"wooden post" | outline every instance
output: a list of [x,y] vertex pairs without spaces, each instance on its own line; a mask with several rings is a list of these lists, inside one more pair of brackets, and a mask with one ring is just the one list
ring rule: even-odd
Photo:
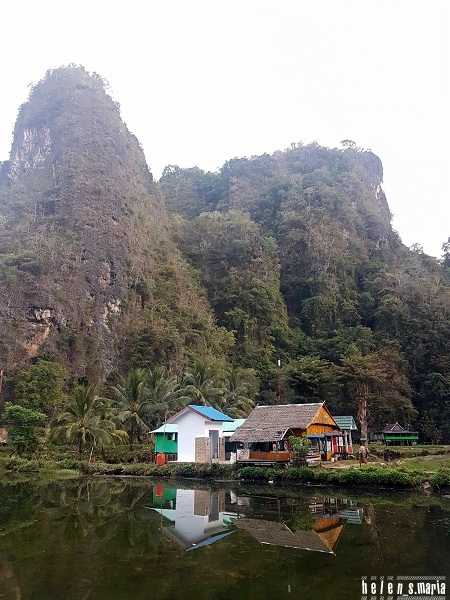
[[345,454],[348,455],[349,450],[348,439],[347,435],[348,433],[345,429],[344,431],[344,438],[345,450]]

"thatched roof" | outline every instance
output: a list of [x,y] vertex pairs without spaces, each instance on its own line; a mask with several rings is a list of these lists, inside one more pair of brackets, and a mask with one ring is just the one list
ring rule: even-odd
[[313,419],[317,412],[321,407],[323,403],[313,403],[311,404],[296,404],[265,406],[259,406],[255,407],[243,425],[237,429],[230,439],[231,442],[269,442],[282,440],[289,429],[306,429]]
[[235,521],[236,528],[245,530],[249,533],[260,543],[327,553],[332,554],[343,529],[343,525],[340,520],[336,520],[332,527],[323,532],[314,529],[307,531],[300,530],[292,531],[283,523],[247,518],[240,518]]

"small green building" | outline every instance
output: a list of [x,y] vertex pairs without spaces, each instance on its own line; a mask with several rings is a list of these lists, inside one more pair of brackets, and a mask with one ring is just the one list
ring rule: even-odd
[[397,422],[393,424],[387,424],[383,430],[383,440],[386,445],[413,445],[417,444],[418,440],[418,432],[414,432],[405,429]]
[[178,453],[178,425],[169,423],[165,423],[160,427],[152,432],[155,436],[155,445],[154,450],[155,454],[165,454],[168,461],[176,461]]

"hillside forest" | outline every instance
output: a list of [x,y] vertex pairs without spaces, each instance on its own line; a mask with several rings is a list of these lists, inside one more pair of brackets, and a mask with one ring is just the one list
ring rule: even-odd
[[68,439],[82,453],[87,446],[141,441],[148,432],[187,403],[210,404],[235,417],[246,416],[255,404],[297,403],[325,401],[334,414],[352,414],[359,419],[363,435],[393,421],[418,431],[423,442],[450,443],[450,239],[443,244],[440,259],[427,256],[419,244],[407,248],[391,225],[392,216],[382,188],[383,168],[378,156],[346,139],[338,149],[297,142],[284,150],[247,158],[231,158],[217,172],[167,165],[159,181],[154,180],[137,139],[127,128],[103,78],[74,65],[50,71],[31,90],[29,99],[19,110],[9,159],[0,165],[0,418],[14,430],[14,442],[19,451],[37,447],[42,441],[35,428],[45,428],[47,440]]

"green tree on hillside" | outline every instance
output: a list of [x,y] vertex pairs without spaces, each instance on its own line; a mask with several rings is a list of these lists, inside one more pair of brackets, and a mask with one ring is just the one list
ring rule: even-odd
[[73,391],[65,412],[59,418],[59,424],[54,430],[53,434],[57,438],[63,436],[67,441],[76,443],[80,458],[87,445],[101,449],[115,442],[124,442],[128,437],[126,432],[117,428],[116,422],[112,419],[104,417],[104,400],[98,395],[95,386],[77,385]]
[[184,373],[183,383],[186,393],[191,399],[192,403],[203,405],[215,404],[219,399],[223,389],[220,380],[220,374],[217,369],[212,366],[205,360],[203,361],[199,360],[194,362],[188,370]]
[[228,369],[225,373],[222,390],[220,395],[219,406],[225,413],[236,418],[246,418],[250,413],[253,408],[259,385],[255,370],[239,368],[234,366]]
[[385,347],[382,351],[374,352],[365,355],[355,353],[342,360],[340,371],[341,377],[347,391],[354,400],[357,408],[357,414],[361,429],[361,440],[368,441],[368,427],[370,423],[380,430],[386,422],[399,420],[408,425],[415,419],[416,413],[411,402],[411,390],[403,361],[395,348]]
[[140,368],[136,368],[129,371],[126,377],[121,377],[118,384],[110,388],[118,409],[118,419],[125,427],[128,434],[129,443],[131,448],[136,440],[143,433],[148,431],[149,427],[145,419],[149,402],[147,385],[148,381],[148,374],[147,370]]
[[38,448],[40,437],[42,438],[44,434],[39,435],[39,428],[43,428],[46,418],[46,414],[31,408],[26,408],[15,404],[7,403],[5,409],[5,419],[9,426],[9,442],[13,449],[19,454],[33,452]]
[[66,375],[63,367],[55,362],[43,359],[39,359],[36,363],[25,369],[19,372],[15,379],[14,393],[16,404],[44,413],[51,419],[62,409],[66,398],[64,390],[65,378]]
[[146,390],[147,404],[145,410],[146,422],[152,426],[156,425],[181,408],[191,400],[186,387],[181,385],[178,379],[175,375],[169,373],[165,367],[155,367],[147,372]]
[[305,356],[289,362],[284,369],[283,376],[290,391],[294,396],[296,402],[302,403],[326,401],[331,401],[336,394],[339,376],[339,372],[335,365],[316,356]]

